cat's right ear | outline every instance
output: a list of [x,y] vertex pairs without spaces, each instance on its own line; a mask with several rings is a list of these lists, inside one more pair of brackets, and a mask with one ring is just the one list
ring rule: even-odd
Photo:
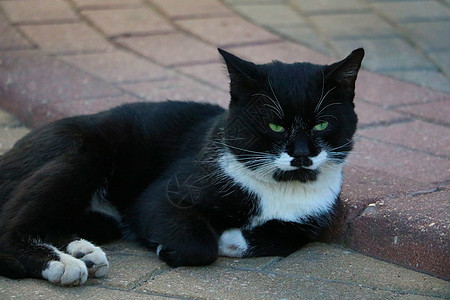
[[244,88],[249,89],[255,86],[258,81],[258,76],[259,78],[257,67],[254,63],[246,61],[222,49],[218,48],[219,53],[221,54],[227,67],[230,79],[230,88]]

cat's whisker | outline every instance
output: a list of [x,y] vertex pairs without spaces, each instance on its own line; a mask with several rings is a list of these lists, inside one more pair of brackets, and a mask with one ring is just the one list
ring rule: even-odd
[[320,115],[322,112],[323,111],[329,107],[335,105],[339,105],[343,103],[331,103],[327,105],[320,110],[317,114],[318,115]]
[[[337,88],[335,87],[331,88],[323,97],[322,96],[315,108],[314,113],[316,114],[319,110],[323,102],[326,98],[330,92],[331,92],[335,89]],[[317,114],[320,115],[320,112]]]
[[276,101],[275,103],[276,105],[279,109],[283,118],[284,118],[284,113],[279,101],[279,100],[276,95],[273,88],[269,77],[268,79],[268,83],[273,95],[274,96]]

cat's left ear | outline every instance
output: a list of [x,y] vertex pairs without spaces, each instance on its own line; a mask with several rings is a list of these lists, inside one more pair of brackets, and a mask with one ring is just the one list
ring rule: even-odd
[[329,81],[333,81],[338,84],[346,86],[354,89],[356,78],[362,62],[365,52],[363,48],[360,48],[355,50],[347,57],[341,61],[337,62],[326,67],[325,71],[326,79]]

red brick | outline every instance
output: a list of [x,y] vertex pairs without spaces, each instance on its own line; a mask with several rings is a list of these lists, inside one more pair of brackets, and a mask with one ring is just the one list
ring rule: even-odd
[[413,149],[431,153],[438,155],[450,157],[450,128],[432,124],[415,120],[417,121],[391,125],[391,126],[368,129],[364,131],[364,136],[407,147]]
[[218,0],[197,0],[193,1],[173,0],[151,0],[150,2],[159,7],[164,13],[166,15],[171,18],[190,18],[210,16],[227,16],[234,14]]
[[409,196],[386,201],[383,206],[377,205],[368,207],[350,226],[346,242],[348,246],[363,253],[411,268],[439,276],[446,279],[450,279],[448,271],[450,267],[450,262],[448,258],[449,240],[449,224],[448,211],[450,211],[450,204],[448,190],[414,196]]
[[17,30],[8,23],[5,16],[0,12],[0,50],[4,50],[23,49],[31,48],[34,46],[30,42],[23,37]]
[[218,17],[216,18],[207,18],[177,21],[176,24],[185,30],[195,35],[201,39],[222,47],[233,45],[238,45],[252,43],[258,43],[270,41],[277,41],[281,39],[277,36],[268,32],[253,24],[239,17]]
[[90,99],[66,102],[44,104],[39,106],[34,109],[33,114],[34,123],[32,125],[36,127],[52,121],[71,116],[91,114],[106,110],[126,103],[139,102],[139,99],[131,96],[121,96],[117,97],[110,97],[95,99]]
[[126,52],[124,51],[113,51],[115,52],[106,53],[77,55],[73,55],[61,57],[60,58],[67,62],[103,79],[110,82],[139,81],[144,81],[162,79],[174,76],[173,73],[147,60]]
[[108,9],[102,10],[82,11],[82,14],[88,18],[92,22],[109,37],[115,37],[123,35],[167,33],[174,30],[173,26],[165,20],[157,13],[147,7],[140,8]]
[[356,97],[374,103],[387,107],[406,104],[426,103],[427,102],[449,99],[449,95],[422,88],[412,84],[403,82],[381,75],[365,71],[361,71],[356,82]]
[[156,82],[145,82],[133,84],[129,84],[121,85],[122,88],[138,96],[153,102],[153,101],[178,100],[186,101],[205,102],[217,104],[221,105],[225,107],[228,106],[229,96],[227,92],[206,86],[187,78],[174,78],[168,80]]
[[358,123],[359,126],[363,126],[371,124],[381,124],[389,122],[398,121],[407,118],[405,115],[384,109],[376,105],[370,103],[359,101],[356,98],[355,103],[355,109],[358,115],[359,122]]
[[335,60],[329,57],[323,55],[306,47],[296,44],[288,42],[278,42],[276,43],[272,43],[260,45],[256,45],[235,47],[228,47],[226,50],[243,58],[256,63],[267,63],[273,60],[277,60],[288,63],[297,62],[309,62],[319,64],[326,64],[334,62]]
[[42,54],[38,51],[34,50],[27,50],[29,51],[0,52],[0,60],[3,62],[0,71],[1,92],[0,103],[4,108],[20,117],[26,124],[36,124],[43,121],[38,121],[34,115],[34,108],[46,103],[67,102],[80,99],[97,98],[118,95],[122,92],[100,80],[62,62]]
[[75,5],[80,9],[87,9],[110,8],[115,8],[134,7],[138,7],[143,5],[142,1],[140,0],[94,0],[96,1],[88,0],[73,0],[74,5]]
[[225,66],[219,63],[214,63],[210,64],[205,64],[189,66],[179,67],[176,69],[183,73],[191,76],[208,83],[221,89],[227,91],[229,90],[229,80],[228,73]]
[[421,182],[430,183],[442,182],[448,180],[448,176],[450,168],[450,160],[444,159],[396,146],[380,142],[368,140],[364,138],[360,138],[356,143],[355,149],[349,158],[349,162],[354,165],[381,171],[395,176],[402,177]]
[[69,21],[78,20],[78,17],[67,2],[63,0],[35,0],[31,1],[25,0],[16,0],[14,1],[1,1],[0,5],[3,9],[10,20],[14,23],[22,23],[20,24],[32,23]]
[[112,50],[113,46],[106,41],[102,36],[86,25],[82,23],[72,23],[70,24],[56,24],[30,25],[20,26],[24,33],[32,40],[43,50],[48,53],[57,54],[90,51],[103,51]]
[[450,96],[448,96],[446,100],[429,103],[406,106],[397,108],[396,111],[404,112],[410,115],[422,118],[428,120],[448,125],[450,125]]
[[200,41],[182,34],[176,34],[158,35],[143,37],[139,37],[121,38],[117,39],[118,43],[127,47],[155,61],[160,64],[168,66],[201,63],[216,61],[220,61],[219,56],[220,56],[216,48]]

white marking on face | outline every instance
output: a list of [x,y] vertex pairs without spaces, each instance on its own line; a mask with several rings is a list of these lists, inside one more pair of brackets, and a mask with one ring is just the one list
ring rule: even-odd
[[219,256],[236,257],[241,257],[245,254],[248,249],[248,245],[240,229],[234,228],[235,229],[230,229],[223,232],[219,239]]
[[275,159],[274,163],[277,168],[283,171],[286,171],[297,170],[298,168],[299,167],[291,166],[291,163],[294,158],[288,154],[284,152],[276,159]]
[[[260,225],[271,219],[276,219],[284,221],[299,222],[305,221],[308,217],[323,214],[331,210],[340,191],[342,180],[342,164],[328,163],[326,167],[319,173],[316,180],[304,183],[297,181],[278,182],[273,179],[271,174],[266,174],[265,178],[261,177],[241,163],[229,152],[225,152],[220,159],[220,164],[224,173],[245,190],[258,198],[259,213],[253,218],[248,226],[252,228]],[[322,158],[318,158],[315,164],[319,164]],[[320,153],[317,157],[321,157]]]
[[324,164],[327,160],[327,152],[323,150],[315,157],[310,157],[311,161],[312,161],[312,165],[308,166],[304,166],[303,168],[312,170],[316,170],[317,169]]

